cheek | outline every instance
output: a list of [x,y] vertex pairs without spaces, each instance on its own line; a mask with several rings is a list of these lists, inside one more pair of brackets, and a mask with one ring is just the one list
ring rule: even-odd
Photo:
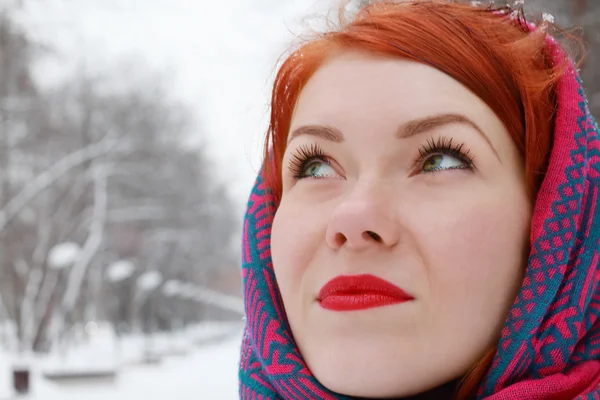
[[296,204],[282,200],[274,218],[271,236],[271,250],[273,265],[280,290],[285,301],[291,295],[297,292],[305,277],[307,269],[319,248],[324,242],[327,218],[322,211],[315,208],[307,209],[306,205]]
[[500,204],[478,203],[454,209],[448,216],[437,222],[436,230],[438,234],[428,234],[421,244],[424,249],[432,299],[443,297],[445,306],[450,307],[459,303],[470,303],[469,308],[480,306],[482,312],[505,308],[507,302],[511,302],[519,285],[526,260],[524,251],[527,245],[529,223],[527,212],[515,212],[516,207]]

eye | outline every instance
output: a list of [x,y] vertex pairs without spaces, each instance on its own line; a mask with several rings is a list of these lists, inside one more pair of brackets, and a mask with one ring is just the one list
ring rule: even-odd
[[436,171],[454,169],[458,169],[465,168],[465,163],[457,158],[446,154],[434,154],[426,159],[422,167],[422,172],[432,172]]
[[326,162],[315,159],[315,160],[309,162],[302,172],[298,179],[309,177],[316,178],[334,177],[337,175],[331,166]]
[[473,158],[469,156],[469,150],[464,150],[464,144],[455,145],[452,138],[441,137],[435,140],[430,138],[427,142],[419,151],[419,157],[415,163],[418,170],[422,173],[432,173],[440,171],[461,169],[474,170]]
[[292,175],[297,180],[308,178],[316,178],[316,179],[333,177],[334,178],[338,175],[331,165],[329,159],[318,145],[314,144],[306,146],[302,146],[296,149],[290,160],[289,168]]

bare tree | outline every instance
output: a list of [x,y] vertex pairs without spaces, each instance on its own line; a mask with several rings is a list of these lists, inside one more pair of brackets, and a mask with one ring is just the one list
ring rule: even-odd
[[[187,148],[183,144],[188,135],[200,133],[187,108],[172,99],[160,80],[152,78],[142,84],[124,85],[120,71],[108,71],[101,77],[76,76],[60,87],[44,92],[37,89],[28,74],[34,49],[7,19],[0,19],[0,115],[1,128],[0,149],[0,316],[13,321],[22,351],[42,350],[58,342],[73,324],[91,319],[115,319],[115,312],[119,312],[118,320],[131,325],[140,317],[135,305],[136,277],[154,269],[167,278],[203,284],[211,270],[222,267],[230,259],[229,242],[237,227],[226,191],[214,178],[203,148]],[[107,267],[114,261],[128,259],[136,267],[132,277],[116,287],[105,279]],[[57,248],[78,249],[70,262],[56,260]],[[116,295],[119,300],[118,311],[112,300]],[[155,292],[156,301],[167,301]],[[153,319],[159,307],[149,311]]]

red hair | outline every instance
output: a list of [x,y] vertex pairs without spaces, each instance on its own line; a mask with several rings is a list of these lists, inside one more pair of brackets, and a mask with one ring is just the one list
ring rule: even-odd
[[[293,112],[299,93],[316,70],[328,59],[348,49],[411,60],[432,66],[450,76],[468,88],[488,105],[503,122],[522,155],[526,183],[530,198],[534,200],[544,175],[552,142],[553,121],[556,106],[555,85],[566,65],[553,65],[546,49],[548,23],[544,22],[540,28],[534,29],[526,22],[522,9],[481,7],[444,0],[415,0],[407,2],[380,2],[362,9],[355,18],[345,23],[338,29],[323,34],[304,44],[285,60],[277,73],[272,92],[270,124],[265,149],[265,178],[277,205],[282,193],[281,165]],[[493,359],[496,350],[491,348],[462,380],[455,398],[464,399],[472,397]]]

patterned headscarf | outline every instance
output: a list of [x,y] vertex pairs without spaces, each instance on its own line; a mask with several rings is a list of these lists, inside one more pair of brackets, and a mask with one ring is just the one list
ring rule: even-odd
[[[547,172],[536,200],[531,225],[531,250],[523,284],[506,320],[492,365],[480,388],[477,398],[498,400],[557,399],[600,400],[600,142],[598,127],[590,113],[576,68],[571,64],[557,84],[557,109],[553,145]],[[244,223],[242,265],[246,318],[239,373],[241,399],[349,399],[329,391],[318,382],[308,369],[293,339],[275,279],[270,252],[270,237],[273,212],[276,206],[267,192],[263,179],[259,176],[251,193]],[[556,60],[566,57],[558,44],[548,37],[549,48]]]

